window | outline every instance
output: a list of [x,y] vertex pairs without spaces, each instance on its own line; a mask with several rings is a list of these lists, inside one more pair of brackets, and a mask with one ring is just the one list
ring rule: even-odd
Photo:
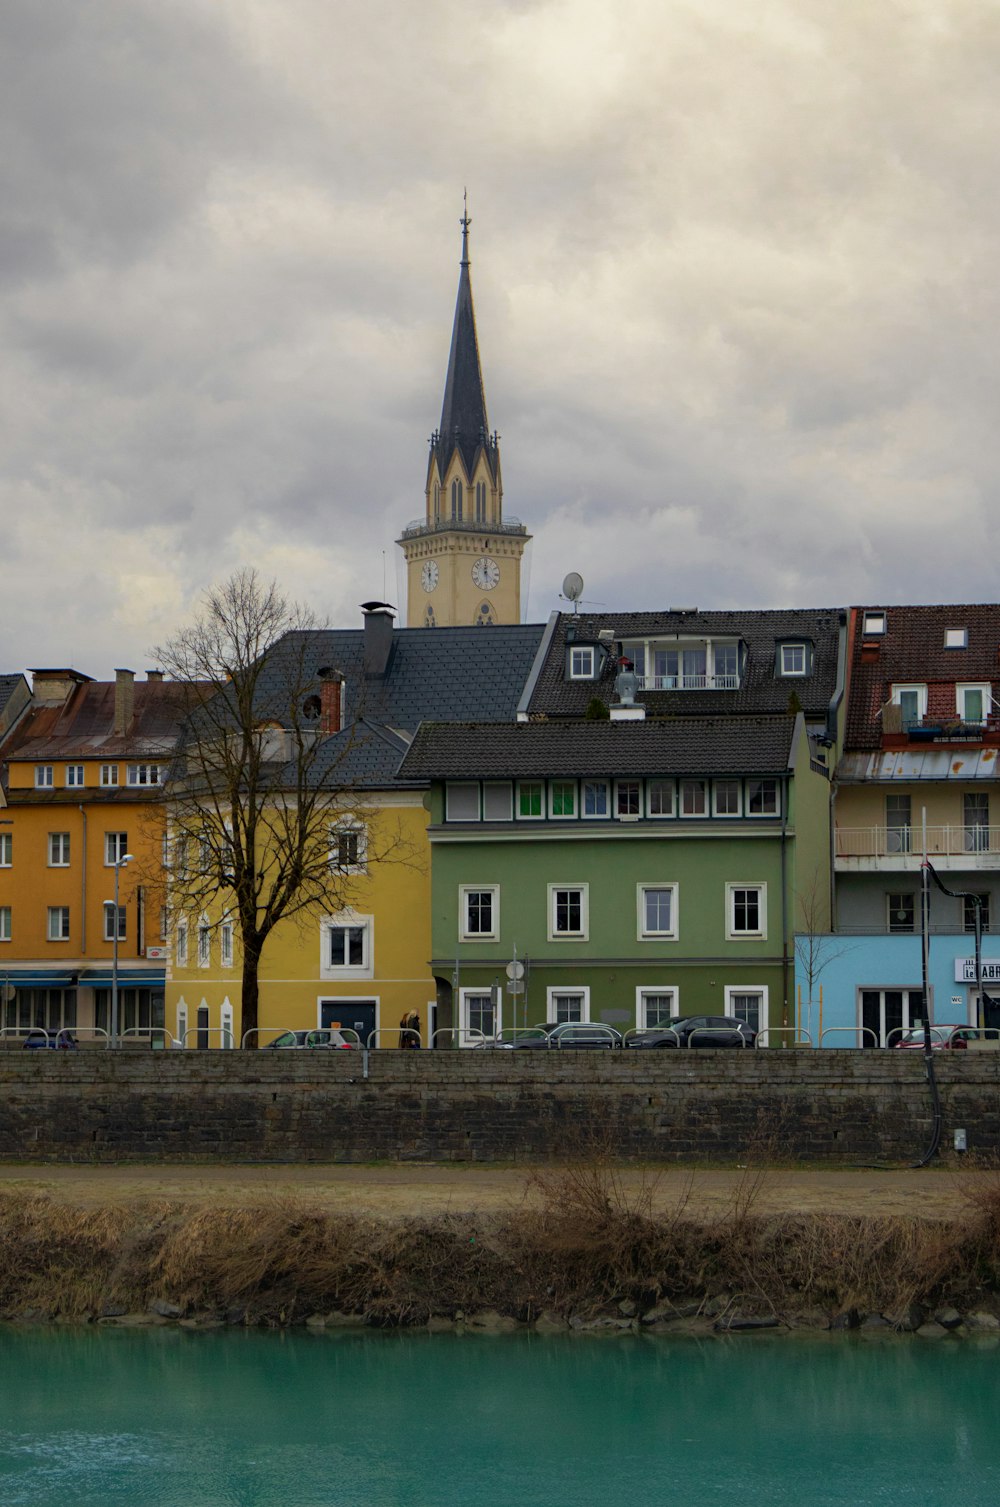
[[944,638],[944,648],[949,649],[962,649],[967,647],[968,641],[968,628],[946,628]]
[[12,833],[0,833],[0,867],[12,867]]
[[53,785],[53,766],[49,765],[36,765],[34,771],[34,780],[35,788],[51,788]]
[[228,1003],[223,1003],[220,1010],[221,1038],[220,1044],[222,1049],[235,1049],[234,1020],[234,1014],[232,1005]]
[[119,783],[119,768],[118,764],[102,764],[100,768],[100,785],[103,787],[117,787]]
[[585,679],[589,680],[594,678],[596,653],[594,646],[574,646],[570,648],[569,659],[569,669],[570,679]]
[[[104,941],[112,941],[115,937],[115,906],[113,902],[105,902],[103,909],[104,917]],[[124,940],[127,936],[127,918],[126,907],[119,905],[117,909],[118,914],[117,939]]]
[[919,724],[927,711],[927,684],[914,684],[912,685],[894,685],[892,689],[892,701],[901,707],[902,721],[904,730]]
[[672,817],[674,813],[674,797],[675,789],[673,780],[663,779],[652,779],[647,782],[647,812],[650,817]]
[[549,788],[550,812],[551,817],[575,817],[577,813],[577,787],[575,781],[551,781]]
[[105,866],[115,866],[128,853],[127,832],[105,832]]
[[549,940],[559,940],[565,938],[586,938],[588,926],[588,885],[565,886],[549,885]]
[[873,611],[864,613],[863,624],[863,635],[884,635],[886,631],[886,613],[879,611]]
[[54,941],[65,941],[70,939],[70,911],[69,907],[58,906],[47,908],[47,939]]
[[11,941],[12,935],[12,908],[8,905],[0,906],[0,942],[7,942]]
[[992,686],[988,683],[956,684],[956,708],[959,716],[963,722],[975,725],[984,725],[988,714],[992,708]]
[[904,794],[891,794],[886,796],[886,851],[890,854],[905,854],[911,852],[911,796]]
[[211,925],[205,920],[201,920],[197,929],[197,949],[198,967],[205,968],[210,965],[211,957]]
[[328,977],[347,975],[371,977],[373,969],[373,918],[348,911],[321,924],[321,972]]
[[981,931],[986,934],[990,929],[990,893],[979,893],[978,895],[966,894],[963,898],[963,930],[967,933],[976,933],[976,912],[979,911]]
[[499,935],[499,886],[460,886],[461,940],[497,940]]
[[638,903],[638,938],[643,939],[677,939],[677,884],[657,885],[641,884],[637,887]]
[[486,821],[511,821],[513,812],[512,798],[512,784],[508,781],[500,782],[485,782],[483,788],[483,816]]
[[329,965],[335,968],[358,968],[363,966],[365,961],[365,928],[361,926],[332,925],[329,931]]
[[739,780],[735,779],[713,781],[713,811],[715,816],[741,816],[741,785]]
[[475,517],[477,522],[481,523],[485,523],[487,518],[487,490],[485,482],[480,481],[476,483],[475,490]]
[[471,1046],[476,1044],[481,1036],[490,1039],[500,1031],[500,1000],[494,998],[492,991],[462,989],[460,993],[462,1026],[463,1033],[460,1037],[461,1046]]
[[82,787],[84,784],[84,765],[70,764],[66,766],[65,777],[65,782],[67,787]]
[[607,781],[583,781],[582,794],[582,807],[584,817],[595,818],[605,818],[609,816],[610,809],[609,800],[609,786]]
[[777,816],[779,812],[779,788],[777,779],[762,779],[747,781],[747,816]]
[[639,987],[636,992],[637,1000],[636,1022],[639,1029],[647,1029],[670,1026],[673,1019],[679,1015],[679,998],[677,989],[647,988]]
[[741,1020],[757,1032],[767,1027],[767,1004],[768,992],[767,987],[749,988],[738,986],[724,986],[724,1009],[727,1016]]
[[714,647],[714,672],[716,689],[739,689],[739,652],[737,644],[725,644]]
[[364,873],[366,868],[366,836],[365,827],[346,821],[331,827],[330,867],[336,871],[343,873]]
[[729,939],[755,938],[766,939],[766,885],[730,883],[726,885],[727,903],[727,935]]
[[641,814],[641,782],[637,780],[621,780],[616,782],[615,787],[616,814],[619,819],[637,817]]
[[233,922],[225,919],[220,925],[220,954],[221,966],[229,968],[233,966]]
[[517,814],[520,819],[540,819],[543,815],[543,802],[544,788],[541,781],[526,781],[517,783]]
[[585,987],[569,989],[549,987],[547,991],[547,1006],[546,1021],[551,1022],[590,1022],[590,989]]
[[451,516],[453,520],[461,520],[463,511],[463,485],[461,481],[457,479],[452,481],[451,486]]
[[915,931],[916,903],[915,893],[890,893],[886,895],[887,911],[887,925],[889,933],[908,933]]
[[989,800],[988,792],[974,792],[963,795],[964,846],[966,852],[981,853],[990,851]]
[[70,862],[70,834],[63,832],[50,832],[48,836],[48,866],[68,866]]
[[179,967],[186,967],[188,960],[188,924],[186,919],[182,918],[177,921],[175,945],[176,962]]
[[689,779],[680,781],[680,813],[682,817],[705,817],[708,813],[708,783],[704,780]]
[[865,1029],[859,1030],[859,1045],[866,1048],[883,1047],[889,1045],[890,1034],[893,1042],[899,1039],[902,1030],[911,1028],[923,1021],[925,1008],[923,990],[914,988],[859,991],[859,1025]]
[[151,786],[160,784],[162,779],[161,766],[154,763],[127,764],[127,785],[132,786]]
[[780,668],[779,673],[783,675],[804,675],[806,671],[806,644],[781,644],[780,649],[779,664]]
[[446,788],[446,799],[447,821],[478,821],[480,817],[480,795],[478,783],[466,783],[448,782]]

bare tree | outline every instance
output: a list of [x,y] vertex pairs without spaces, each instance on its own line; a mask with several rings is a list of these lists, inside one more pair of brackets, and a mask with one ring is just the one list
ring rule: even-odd
[[813,1009],[816,1002],[816,991],[822,975],[830,964],[853,950],[854,945],[831,931],[830,901],[821,884],[820,870],[817,866],[808,882],[799,887],[796,897],[798,924],[795,945],[796,960],[807,985],[807,1030],[812,1034]]
[[382,829],[361,793],[342,777],[354,734],[340,731],[341,675],[334,669],[316,668],[318,626],[309,610],[287,600],[274,582],[265,583],[254,569],[243,569],[207,593],[197,619],[152,653],[169,677],[187,688],[186,730],[167,784],[168,861],[167,890],[170,914],[208,915],[217,927],[225,914],[234,922],[242,967],[242,1032],[259,1027],[259,970],[264,946],[279,923],[348,907],[359,871],[390,857],[408,858],[399,830]]

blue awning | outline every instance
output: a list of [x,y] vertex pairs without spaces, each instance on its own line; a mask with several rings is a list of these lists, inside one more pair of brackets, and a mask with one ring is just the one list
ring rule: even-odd
[[0,969],[0,985],[8,984],[16,988],[70,988],[75,985],[76,976],[72,971]]
[[[141,970],[125,968],[118,968],[117,979],[119,988],[126,987],[163,987],[165,982],[165,967],[151,970]],[[80,987],[101,988],[111,988],[113,982],[111,968],[83,969],[79,975]]]

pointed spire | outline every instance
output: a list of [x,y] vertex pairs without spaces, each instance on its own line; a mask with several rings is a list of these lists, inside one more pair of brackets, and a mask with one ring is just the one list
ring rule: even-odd
[[455,448],[459,449],[470,475],[476,454],[481,446],[485,448],[495,474],[495,458],[492,450],[479,353],[472,292],[469,255],[469,228],[471,224],[466,195],[460,224],[462,231],[462,257],[448,368],[437,442],[434,447],[438,456],[440,471],[443,476]]

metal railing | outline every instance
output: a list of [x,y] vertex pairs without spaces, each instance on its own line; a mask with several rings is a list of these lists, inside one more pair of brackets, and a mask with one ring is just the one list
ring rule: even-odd
[[421,1032],[417,1028],[395,1026],[378,1028],[370,1032],[364,1044],[368,1050],[377,1049],[381,1047],[381,1038],[388,1035],[397,1039],[390,1044],[397,1050],[403,1048],[402,1039],[404,1034],[417,1037],[417,1048],[423,1048],[423,1040]]
[[[140,1041],[144,1038],[148,1039],[148,1043],[151,1050],[178,1048],[182,1046],[182,1042],[178,1040],[165,1028],[148,1028],[132,1027],[120,1032],[120,1040],[124,1042],[132,1037]],[[159,1048],[154,1043],[154,1038],[160,1038]]]
[[432,522],[423,517],[413,520],[402,530],[401,539],[408,539],[448,531],[456,531],[491,534],[506,534],[523,535],[527,533],[526,525],[513,515],[508,515],[504,522],[492,522],[465,518],[455,519],[443,514]]
[[[867,827],[837,827],[835,831],[835,857],[840,858],[892,858],[912,856],[918,862],[923,853],[923,834],[920,828],[908,826],[900,827],[871,826]],[[927,827],[927,850],[929,855],[961,857],[987,853],[1000,853],[1000,827],[962,823]]]
[[856,1040],[852,1045],[856,1048],[863,1046],[863,1039],[866,1035],[871,1037],[873,1046],[879,1047],[878,1035],[873,1029],[865,1026],[842,1026],[838,1027],[827,1027],[820,1034],[819,1046],[822,1047],[826,1038],[831,1035],[848,1033],[856,1038],[860,1035],[862,1039],[860,1043]]
[[52,1041],[57,1041],[60,1036],[69,1036],[76,1047],[96,1043],[106,1048],[111,1045],[109,1033],[102,1028],[94,1026],[74,1026],[58,1028],[54,1030],[38,1026],[30,1027],[0,1027],[0,1042],[8,1039],[23,1042],[28,1038],[44,1038],[47,1044]]
[[430,1044],[432,1049],[436,1047],[439,1038],[458,1038],[458,1046],[467,1045],[473,1047],[486,1047],[495,1045],[495,1038],[487,1038],[484,1033],[476,1028],[459,1028],[439,1027],[432,1033]]
[[784,1035],[791,1034],[793,1039],[790,1045],[794,1048],[804,1044],[811,1048],[814,1044],[811,1034],[803,1028],[795,1026],[770,1026],[759,1029],[755,1042],[755,1048],[762,1048],[767,1044],[765,1039],[773,1035]]
[[678,673],[660,675],[652,674],[639,676],[639,689],[660,691],[723,690],[737,690],[740,686],[740,678],[738,674],[688,674]]
[[[201,1036],[228,1038],[220,1041],[220,1048],[228,1050],[235,1047],[235,1035],[232,1027],[207,1027],[195,1025],[186,1029],[181,1040],[181,1044],[186,1050],[189,1037],[197,1038]],[[209,1047],[197,1049],[211,1049]]]

